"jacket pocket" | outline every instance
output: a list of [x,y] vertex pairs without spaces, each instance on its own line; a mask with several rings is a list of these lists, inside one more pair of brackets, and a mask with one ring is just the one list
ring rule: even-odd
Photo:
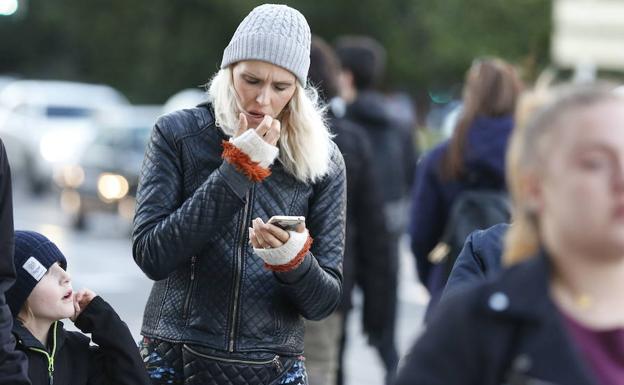
[[195,274],[197,256],[193,256],[191,257],[190,276],[189,281],[185,298],[183,305],[182,315],[184,319],[188,319],[189,314],[191,305],[192,297],[194,289],[195,283]]

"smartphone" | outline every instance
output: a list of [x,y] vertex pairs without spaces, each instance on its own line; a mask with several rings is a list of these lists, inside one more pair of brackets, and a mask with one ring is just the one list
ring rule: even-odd
[[300,224],[305,223],[305,217],[301,216],[278,216],[280,215],[271,217],[267,223],[272,224],[281,228],[287,231],[296,231],[297,226]]

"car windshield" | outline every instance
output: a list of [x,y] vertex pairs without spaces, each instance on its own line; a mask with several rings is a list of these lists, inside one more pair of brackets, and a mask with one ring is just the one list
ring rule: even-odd
[[89,117],[93,114],[93,110],[88,108],[69,106],[48,106],[46,109],[46,116],[49,118],[84,118]]
[[104,129],[96,139],[94,144],[104,146],[113,147],[118,150],[127,150],[139,152],[143,152],[148,141],[151,130],[151,126],[142,126],[140,127],[129,127],[122,129]]

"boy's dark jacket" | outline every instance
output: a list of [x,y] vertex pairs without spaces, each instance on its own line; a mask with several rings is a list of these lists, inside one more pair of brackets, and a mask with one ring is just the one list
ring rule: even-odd
[[[75,326],[85,333],[92,333],[92,340],[99,346],[92,346],[88,337],[80,333],[66,331],[61,322],[55,322],[51,327],[48,338],[49,349],[45,348],[19,321],[15,320],[13,331],[17,340],[17,349],[24,351],[29,359],[29,376],[33,385],[45,384],[84,385],[146,385],[150,383],[145,367],[140,357],[138,349],[127,326],[119,317],[110,305],[98,296],[93,299],[76,320]],[[48,351],[51,357],[53,349],[53,371],[49,371],[50,362],[42,351]]]

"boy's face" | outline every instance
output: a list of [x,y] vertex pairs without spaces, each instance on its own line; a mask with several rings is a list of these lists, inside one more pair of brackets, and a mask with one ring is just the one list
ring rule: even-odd
[[70,317],[74,315],[74,299],[70,276],[57,262],[49,268],[47,272],[35,287],[28,298],[28,303],[36,319],[54,321]]

